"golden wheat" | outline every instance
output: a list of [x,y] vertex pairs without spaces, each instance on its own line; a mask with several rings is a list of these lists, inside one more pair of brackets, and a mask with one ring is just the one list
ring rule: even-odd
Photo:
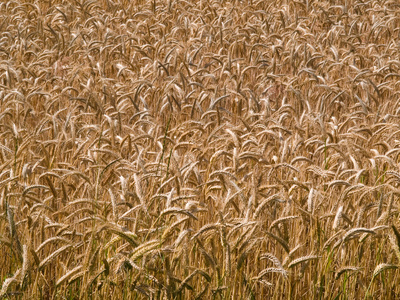
[[170,299],[263,299],[398,298],[399,260],[399,167],[400,131],[398,127],[399,111],[399,6],[395,1],[361,0],[313,1],[266,0],[244,1],[105,0],[97,1],[15,1],[1,1],[0,60],[0,253],[0,298],[43,299],[79,298]]

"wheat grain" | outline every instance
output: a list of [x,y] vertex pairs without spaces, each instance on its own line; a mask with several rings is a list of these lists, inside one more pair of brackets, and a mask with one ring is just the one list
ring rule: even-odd
[[66,250],[72,247],[72,245],[66,245],[62,247],[53,252],[48,256],[40,262],[39,267],[41,269],[42,269],[51,261],[57,256],[59,255]]
[[359,272],[361,269],[357,267],[350,266],[346,266],[341,268],[336,272],[335,276],[335,280],[338,280],[343,273],[348,272]]
[[375,267],[372,277],[373,275],[373,279],[374,278],[384,271],[386,270],[393,269],[397,269],[398,267],[398,266],[390,264],[384,263],[382,263]]
[[292,261],[288,264],[288,268],[294,267],[295,266],[301,263],[306,262],[312,260],[317,260],[322,257],[321,256],[313,255],[310,255],[302,257],[296,259]]
[[[395,284],[384,290],[373,279],[392,267],[392,262],[376,267],[377,258],[398,257],[399,170],[398,81],[399,75],[397,2],[351,0],[339,5],[322,0],[317,3],[306,1],[154,1],[150,0],[81,2],[72,5],[57,0],[21,4],[10,1],[0,3],[2,18],[0,41],[0,250],[6,253],[0,259],[1,297],[42,298],[127,298],[130,292],[142,297],[163,299],[230,298],[319,298],[343,292],[347,298],[359,298],[359,286],[368,286],[365,297],[387,298],[400,292]],[[374,270],[372,281],[360,270]],[[399,272],[391,272],[390,282],[398,280]],[[317,288],[309,289],[306,297],[304,287],[317,283]],[[390,247],[384,247],[387,237],[388,232]]]

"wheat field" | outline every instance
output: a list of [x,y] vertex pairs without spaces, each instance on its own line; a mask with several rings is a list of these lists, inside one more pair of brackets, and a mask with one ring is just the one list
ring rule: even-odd
[[370,0],[253,0],[139,0],[3,1],[0,7],[0,299],[400,299],[400,203],[400,5],[398,1]]

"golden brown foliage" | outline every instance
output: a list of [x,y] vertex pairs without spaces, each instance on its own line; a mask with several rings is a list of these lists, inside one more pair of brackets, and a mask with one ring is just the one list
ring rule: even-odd
[[396,1],[323,0],[319,1],[264,0],[252,1],[189,0],[15,1],[0,2],[0,298],[47,299],[138,299],[350,299],[367,298],[394,299],[400,297],[399,279],[400,237],[399,231],[400,133],[399,121],[400,7]]

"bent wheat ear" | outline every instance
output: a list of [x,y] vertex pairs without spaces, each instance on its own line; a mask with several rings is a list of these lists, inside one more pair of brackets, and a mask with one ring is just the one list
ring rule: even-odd
[[50,238],[46,240],[41,244],[37,247],[35,251],[36,253],[40,251],[48,244],[53,242],[56,243],[61,242],[65,242],[66,244],[70,244],[71,242],[72,241],[65,238],[59,236],[55,236],[55,237]]
[[376,234],[374,230],[366,228],[353,228],[346,232],[346,233],[343,237],[343,242],[347,242],[346,241],[351,239],[355,237],[354,236],[359,234],[361,233]]
[[48,256],[43,260],[41,261],[39,265],[39,269],[43,269],[45,266],[59,255],[68,249],[72,247],[72,245],[66,245],[58,249]]
[[267,236],[268,235],[277,241],[284,249],[288,254],[290,252],[288,243],[285,240],[278,236],[270,232],[266,232]]
[[288,264],[288,268],[291,268],[301,263],[306,262],[312,260],[317,260],[322,257],[321,256],[313,255],[308,255],[310,256],[306,256],[298,258],[294,260]]
[[145,243],[141,245],[136,248],[135,249],[130,258],[133,262],[137,259],[146,254],[161,246],[161,242],[157,240],[153,240]]
[[398,269],[398,266],[392,264],[382,263],[375,268],[375,269],[373,273],[373,278],[374,278],[384,271],[387,270],[394,269]]
[[118,225],[110,223],[108,223],[100,228],[97,232],[98,233],[99,233],[103,230],[105,230],[113,233],[116,234],[125,240],[130,244],[135,247],[138,245],[137,236],[137,235],[132,232],[129,231],[119,227]]
[[362,269],[358,267],[348,266],[346,266],[341,268],[337,271],[335,276],[335,280],[338,280],[342,274],[344,274],[346,272],[358,272]]
[[300,217],[298,216],[286,216],[288,217],[283,217],[273,221],[270,226],[269,229],[271,232],[271,229],[278,225],[278,224],[289,221],[290,220],[296,219]]
[[269,273],[277,273],[281,274],[286,280],[288,277],[288,272],[285,270],[281,268],[267,268],[260,272],[258,276],[255,278],[253,279],[258,280],[259,280],[263,277]]
[[280,194],[275,194],[265,199],[259,204],[254,213],[254,219],[257,219],[260,214],[264,208],[267,204],[273,201],[281,199],[280,198]]
[[189,275],[181,282],[179,286],[175,292],[178,294],[187,286],[189,281],[195,276],[198,274],[202,275],[207,281],[207,282],[211,282],[211,278],[206,272],[197,269]]
[[69,279],[74,275],[81,270],[83,266],[81,265],[80,265],[69,271],[65,274],[56,282],[56,286],[58,286],[65,282],[65,281]]
[[10,285],[15,282],[19,282],[15,277],[8,278],[3,281],[2,288],[0,292],[0,298],[4,298],[7,297],[7,292]]
[[192,236],[192,240],[197,238],[204,233],[211,230],[218,231],[221,225],[222,224],[217,223],[215,224],[207,224],[202,227],[197,233]]
[[281,268],[283,269],[282,265],[278,258],[274,256],[275,255],[268,253],[264,253],[266,254],[261,255],[259,259],[261,260],[264,259],[268,259],[272,261],[276,267]]

